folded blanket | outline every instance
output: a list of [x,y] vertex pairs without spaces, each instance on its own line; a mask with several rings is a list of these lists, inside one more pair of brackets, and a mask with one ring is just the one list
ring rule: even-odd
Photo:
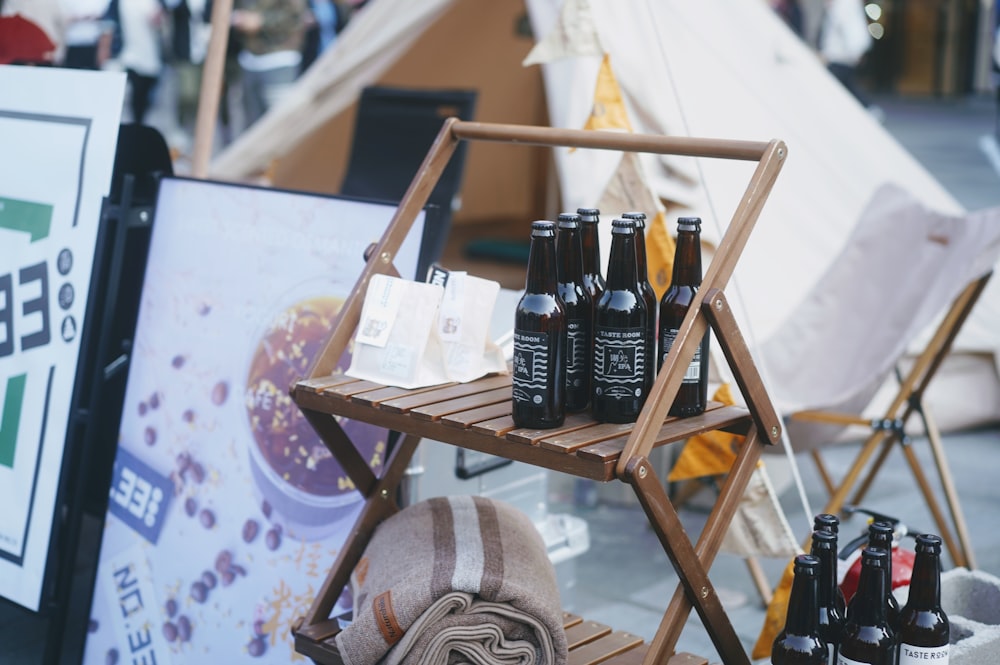
[[565,665],[567,649],[555,572],[537,529],[525,514],[506,503],[482,497],[460,496],[427,500],[408,507],[379,525],[351,579],[354,595],[354,622],[337,635],[336,642],[346,665],[372,665],[380,661],[387,665]]

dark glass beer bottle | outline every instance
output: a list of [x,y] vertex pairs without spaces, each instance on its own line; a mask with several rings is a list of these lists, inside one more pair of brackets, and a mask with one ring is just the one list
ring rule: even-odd
[[941,606],[940,558],[942,541],[938,535],[923,534],[916,537],[915,558],[909,588],[908,600],[901,612],[900,627],[898,632],[899,644],[899,665],[912,665],[931,662],[937,665],[948,665],[950,653],[950,626],[948,618]]
[[784,628],[777,635],[772,643],[771,658],[772,665],[828,665],[828,647],[820,632],[818,598],[820,560],[813,556],[803,554],[795,557],[794,564],[794,575],[787,608]]
[[862,552],[858,589],[850,602],[838,652],[837,665],[895,665],[897,649],[896,638],[888,622],[885,602],[889,552],[867,546]]
[[839,644],[845,618],[843,613],[837,606],[836,599],[839,588],[837,581],[837,553],[836,548],[837,536],[825,530],[815,530],[812,535],[811,554],[819,560],[819,590],[818,595],[819,617],[819,631],[828,646],[830,657],[828,662],[835,662],[837,644]]
[[880,521],[873,521],[869,526],[868,543],[869,547],[884,549],[888,553],[887,572],[888,577],[886,602],[888,621],[894,632],[898,631],[901,609],[898,602],[893,593],[892,588],[892,546],[894,535],[894,529],[888,522]]
[[645,238],[646,214],[642,212],[627,212],[622,214],[622,219],[632,219],[636,226],[636,265],[639,287],[648,311],[647,332],[646,349],[647,347],[646,370],[647,393],[649,392],[655,379],[656,363],[655,359],[656,349],[656,323],[658,308],[658,301],[654,290],[648,277],[648,269]]
[[[678,221],[678,229],[671,283],[659,304],[659,363],[661,367],[677,335],[681,323],[695,297],[702,280],[702,269],[700,239],[700,217],[680,217]],[[686,371],[676,397],[669,411],[670,415],[682,417],[703,413],[707,405],[709,333],[707,329]]]
[[581,411],[589,405],[590,388],[592,333],[594,306],[584,283],[580,226],[580,215],[572,213],[563,213],[558,216],[556,245],[558,292],[564,304],[567,324],[566,372],[566,386],[565,401],[567,411]]
[[[836,515],[825,513],[821,513],[814,516],[813,529],[827,531],[834,535],[833,548],[835,552],[839,552],[837,536],[838,538],[840,520]],[[846,617],[846,600],[843,591],[837,583],[834,601],[841,617]],[[835,580],[839,576],[835,566]]]
[[606,286],[595,312],[592,411],[594,418],[602,422],[620,423],[635,422],[645,402],[648,392],[645,388],[645,342],[648,313],[643,298],[639,292],[635,260],[635,226],[632,220],[615,219],[612,223],[612,239]]
[[599,234],[599,225],[600,211],[596,208],[578,208],[576,213],[580,215],[581,223],[581,236],[583,260],[584,282],[592,301],[596,306],[605,287],[605,281],[601,271],[601,264]]
[[558,294],[555,248],[555,224],[550,221],[535,221],[532,226],[525,292],[515,310],[512,389],[512,418],[517,426],[543,429],[556,427],[564,423],[565,405],[565,376],[566,320],[564,306]]

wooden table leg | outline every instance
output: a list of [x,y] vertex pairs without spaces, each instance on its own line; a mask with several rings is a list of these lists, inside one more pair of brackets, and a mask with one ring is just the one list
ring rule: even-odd
[[[396,500],[396,492],[421,437],[407,434],[388,457],[382,475],[371,485],[360,513],[344,544],[340,549],[327,577],[317,593],[301,625],[308,626],[326,620],[350,579],[350,575],[361,558],[378,524],[399,510]],[[341,452],[340,448],[334,446],[334,451]]]

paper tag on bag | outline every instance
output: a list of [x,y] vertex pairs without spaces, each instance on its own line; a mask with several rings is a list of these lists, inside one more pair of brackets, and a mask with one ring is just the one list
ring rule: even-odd
[[414,282],[376,273],[370,280],[357,330],[350,366],[345,373],[352,377],[405,388],[415,388],[447,382],[440,341],[435,331],[443,289],[438,286]]
[[439,332],[443,342],[459,342],[462,338],[462,322],[464,314],[464,305],[466,277],[466,272],[450,272],[446,283],[439,316]]
[[403,289],[402,283],[396,280],[386,279],[381,275],[374,275],[369,285],[368,296],[365,301],[362,315],[355,341],[381,348],[385,347],[388,341],[390,332],[395,322],[402,300]]

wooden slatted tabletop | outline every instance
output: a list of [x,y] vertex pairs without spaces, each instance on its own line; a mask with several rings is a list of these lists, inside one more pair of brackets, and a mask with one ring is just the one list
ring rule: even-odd
[[[600,481],[615,479],[615,467],[634,425],[599,423],[585,413],[568,414],[562,426],[551,429],[517,428],[511,416],[511,375],[492,375],[473,382],[407,390],[339,375],[301,381],[292,387],[292,397],[299,407],[321,413],[365,421],[391,429]],[[748,410],[711,402],[703,415],[681,419],[667,417],[656,435],[654,445],[658,446],[681,440],[698,433],[716,430],[745,434],[752,423]]]
[[[642,638],[627,632],[613,629],[605,625],[584,619],[567,611],[563,619],[568,649],[567,665],[640,665],[648,647]],[[295,651],[322,663],[342,662],[334,639],[340,629],[335,619],[331,619],[299,630],[295,634]],[[676,653],[663,665],[707,665],[708,659],[688,653]]]

